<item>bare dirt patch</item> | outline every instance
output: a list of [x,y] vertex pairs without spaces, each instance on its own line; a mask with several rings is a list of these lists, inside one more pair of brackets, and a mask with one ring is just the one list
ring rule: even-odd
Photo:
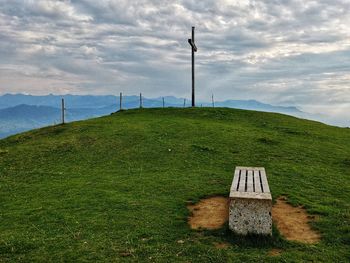
[[229,202],[228,198],[217,196],[215,197],[212,197],[201,200],[199,203],[192,205],[187,206],[191,212],[191,216],[189,218],[188,223],[192,229],[202,229],[200,228],[212,230],[221,228],[228,220],[229,210]]
[[[288,240],[311,244],[319,242],[321,237],[319,233],[314,230],[310,227],[309,222],[315,220],[315,216],[309,216],[303,207],[294,207],[287,203],[285,197],[281,197],[276,200],[276,204],[272,207],[272,218],[278,229],[284,237]],[[217,196],[203,199],[197,204],[191,204],[187,206],[191,213],[191,215],[187,221],[192,229],[207,229],[212,230],[221,228],[228,220],[229,214],[229,199],[221,196]],[[218,246],[214,244],[217,248],[220,248],[220,243]],[[273,249],[270,253],[274,253]]]
[[312,217],[308,216],[304,208],[300,207],[294,207],[287,203],[285,197],[281,197],[276,200],[276,204],[272,207],[272,214],[273,220],[281,233],[287,240],[296,241],[304,243],[312,244],[316,243],[320,241],[320,234],[311,228],[308,223],[310,222]]
[[275,249],[271,249],[268,253],[269,256],[277,256],[281,255],[282,251],[283,250],[279,249],[273,248]]
[[214,242],[213,245],[214,245],[216,249],[226,249],[230,247],[231,245],[229,243],[223,242]]

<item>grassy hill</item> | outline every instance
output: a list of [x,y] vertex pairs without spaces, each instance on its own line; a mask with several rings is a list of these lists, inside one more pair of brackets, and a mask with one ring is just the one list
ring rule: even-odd
[[[349,258],[350,228],[350,129],[333,127],[279,114],[217,108],[149,109],[123,111],[110,116],[41,129],[10,137],[0,141],[0,261],[55,261],[92,261],[221,262],[250,261],[261,262],[286,261],[346,262]],[[316,214],[319,219],[312,226],[322,234],[322,241],[314,246],[285,241],[275,229],[272,240],[238,239],[231,235],[227,228],[214,231],[195,231],[190,229],[187,223],[188,211],[186,207],[188,201],[197,201],[203,197],[213,195],[228,195],[235,165],[248,166],[264,166],[267,170],[270,187],[274,199],[284,194],[292,204],[305,206],[309,213]],[[228,249],[217,249],[212,243],[225,241],[233,243]],[[267,252],[274,247],[284,250],[279,257],[270,257]]]

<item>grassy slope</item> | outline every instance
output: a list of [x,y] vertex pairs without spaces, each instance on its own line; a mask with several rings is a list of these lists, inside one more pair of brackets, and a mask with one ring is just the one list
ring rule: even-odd
[[[283,259],[289,262],[312,260],[320,262],[345,261],[349,258],[350,142],[350,130],[338,128],[277,114],[227,109],[196,108],[192,109],[155,109],[131,110],[96,119],[37,130],[11,137],[0,142],[0,261],[58,261],[89,260],[93,261],[130,260],[213,262],[240,261],[275,261]],[[205,196],[219,194],[228,195],[235,165],[248,166],[264,166],[267,170],[271,190],[274,198],[285,194],[293,204],[302,204],[312,213],[319,215],[319,221],[312,225],[322,233],[322,242],[317,245],[304,245],[283,240],[275,231],[274,238],[268,241],[251,239],[239,240],[231,235],[227,229],[200,232],[190,230],[186,221],[188,213],[185,203],[189,200],[196,201]],[[234,246],[225,250],[215,249],[213,242],[231,241]],[[281,248],[285,251],[277,258],[268,257],[267,252],[272,248]]]

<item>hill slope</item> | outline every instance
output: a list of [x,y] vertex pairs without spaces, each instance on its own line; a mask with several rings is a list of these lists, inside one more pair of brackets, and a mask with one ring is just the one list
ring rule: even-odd
[[[185,109],[148,109],[123,111],[110,116],[41,129],[0,140],[0,234],[0,259],[7,261],[121,261],[189,261],[193,262],[266,261],[284,260],[288,262],[305,261],[330,262],[345,262],[349,256],[350,144],[350,130],[335,127],[278,114],[228,109],[189,108]],[[186,219],[189,214],[185,204],[190,200],[197,201],[206,195],[228,195],[235,165],[250,166],[265,166],[274,199],[283,194],[294,204],[304,205],[309,213],[316,214],[319,219],[312,225],[322,233],[322,243],[311,246],[288,242],[281,238],[276,231],[272,240],[240,240],[232,236],[226,228],[218,231],[194,231],[189,229]],[[279,248],[283,250],[278,259],[267,256],[270,248]],[[215,249],[214,242],[231,242],[232,246],[226,249]]]

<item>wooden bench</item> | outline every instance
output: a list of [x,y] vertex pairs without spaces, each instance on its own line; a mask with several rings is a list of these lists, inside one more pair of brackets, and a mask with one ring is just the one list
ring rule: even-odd
[[229,227],[234,233],[242,235],[253,234],[272,235],[272,218],[271,214],[272,204],[272,200],[265,170],[262,166],[257,168],[251,167],[236,167],[233,180],[230,191],[229,220]]

